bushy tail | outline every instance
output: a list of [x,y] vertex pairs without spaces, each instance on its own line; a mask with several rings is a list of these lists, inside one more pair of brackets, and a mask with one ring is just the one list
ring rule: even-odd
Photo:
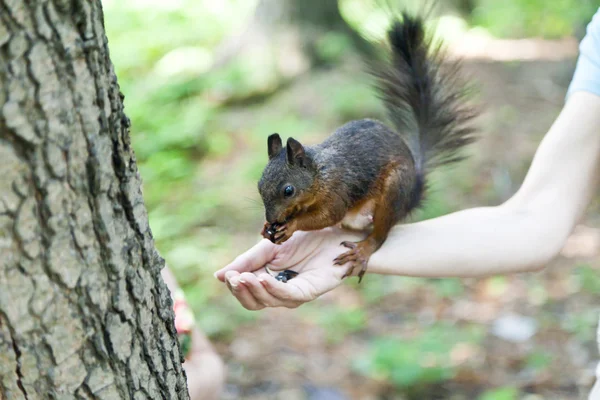
[[441,46],[434,46],[431,39],[427,38],[425,33],[423,19],[403,13],[402,18],[395,21],[388,32],[388,40],[391,47],[391,60],[386,64],[379,64],[371,68],[371,72],[377,79],[380,95],[385,104],[388,114],[398,131],[405,139],[412,152],[418,175],[410,208],[416,208],[423,198],[425,189],[425,177],[428,171],[438,166],[462,160],[459,150],[474,140],[474,130],[471,123],[476,113],[466,102],[467,88],[459,76],[460,62],[447,59]]

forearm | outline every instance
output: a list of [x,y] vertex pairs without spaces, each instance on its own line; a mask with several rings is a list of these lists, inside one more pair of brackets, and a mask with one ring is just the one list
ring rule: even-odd
[[497,207],[470,209],[427,221],[394,227],[383,246],[370,257],[368,272],[373,273],[430,277],[458,277],[481,276],[534,270],[542,266],[558,252],[566,236],[561,232],[535,224],[536,218],[501,206]]
[[479,276],[533,270],[542,267],[560,251],[565,241],[593,195],[596,185],[600,151],[600,97],[584,93],[574,93],[539,147],[521,190],[502,206],[467,210],[423,222],[399,226],[393,230],[380,250],[373,254],[369,262],[369,273],[440,277],[449,276]]

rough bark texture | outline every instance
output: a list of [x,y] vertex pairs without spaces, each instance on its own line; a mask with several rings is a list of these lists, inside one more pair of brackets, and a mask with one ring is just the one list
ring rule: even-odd
[[0,0],[0,399],[135,399],[188,398],[185,377],[173,322],[172,305],[168,290],[160,276],[164,263],[155,250],[141,193],[141,183],[130,142],[128,120],[123,111],[122,97],[109,56],[100,0]]

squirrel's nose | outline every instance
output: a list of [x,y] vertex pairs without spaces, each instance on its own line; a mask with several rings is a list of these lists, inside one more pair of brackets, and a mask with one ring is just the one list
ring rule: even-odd
[[271,212],[266,212],[266,219],[268,223],[272,224],[276,222],[276,218],[275,213]]

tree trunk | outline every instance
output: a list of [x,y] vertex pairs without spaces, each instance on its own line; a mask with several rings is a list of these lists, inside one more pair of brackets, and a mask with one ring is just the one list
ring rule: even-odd
[[122,97],[109,56],[100,0],[1,0],[0,8],[0,399],[188,399],[187,387],[174,325],[171,298],[159,272],[165,264],[155,249],[141,192],[141,182],[130,143],[129,122],[123,111]]

